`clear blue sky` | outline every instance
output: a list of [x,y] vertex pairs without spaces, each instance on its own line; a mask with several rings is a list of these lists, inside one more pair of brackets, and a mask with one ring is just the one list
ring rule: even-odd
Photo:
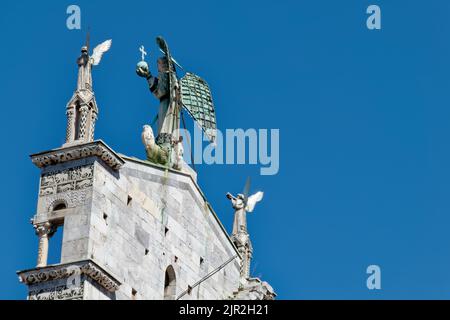
[[[259,176],[259,165],[199,166],[199,183],[226,227],[230,231],[233,213],[224,193],[240,191],[247,176],[252,176],[254,188],[265,191],[265,197],[248,220],[255,251],[253,273],[270,282],[282,299],[307,299],[450,298],[450,46],[450,1],[320,0],[288,1],[260,1],[253,1],[125,1],[75,1],[82,8],[82,31],[68,30],[65,25],[68,1],[0,1],[1,72],[0,83],[2,111],[1,210],[3,227],[0,233],[0,298],[25,298],[25,286],[18,282],[14,271],[34,267],[36,260],[37,238],[29,221],[36,209],[39,173],[27,155],[61,146],[65,136],[65,107],[75,87],[77,70],[75,62],[89,25],[92,45],[111,37],[114,44],[94,73],[94,86],[100,111],[95,134],[118,152],[143,158],[144,154],[140,139],[141,125],[152,120],[158,105],[133,69],[139,58],[138,46],[144,44],[150,51],[151,67],[154,71],[155,48],[154,39],[159,33],[165,37],[179,62],[206,79],[213,90],[219,128],[280,128],[280,172],[274,176]],[[370,31],[365,27],[366,7],[371,4],[379,4],[382,11],[382,31]],[[375,263],[382,268],[382,290],[376,292],[366,289],[366,267]]]

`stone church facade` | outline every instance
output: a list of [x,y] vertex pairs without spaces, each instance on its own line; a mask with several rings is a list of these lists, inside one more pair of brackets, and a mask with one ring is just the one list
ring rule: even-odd
[[[36,214],[31,220],[38,238],[37,267],[18,272],[19,278],[28,288],[28,299],[99,299],[103,300],[142,299],[272,299],[276,296],[269,283],[248,276],[242,277],[242,269],[251,257],[244,257],[248,250],[241,250],[239,243],[232,240],[197,183],[196,173],[185,164],[183,170],[176,170],[117,153],[101,140],[94,140],[94,125],[97,118],[98,110],[91,83],[78,86],[67,107],[67,125],[66,142],[62,147],[31,155],[32,162],[41,170]],[[52,235],[58,230],[63,231],[60,264],[47,265],[48,245]]]

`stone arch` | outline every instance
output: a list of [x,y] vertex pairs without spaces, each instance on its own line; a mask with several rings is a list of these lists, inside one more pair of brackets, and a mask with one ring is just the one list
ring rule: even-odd
[[52,201],[48,208],[48,212],[53,212],[59,210],[66,209],[68,208],[68,204],[66,200],[64,199],[57,199],[53,201]]
[[164,300],[175,300],[176,296],[176,276],[174,268],[170,264],[165,271],[164,286]]

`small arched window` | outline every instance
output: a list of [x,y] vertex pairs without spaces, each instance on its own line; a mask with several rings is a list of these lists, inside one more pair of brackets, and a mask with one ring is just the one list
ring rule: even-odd
[[164,289],[164,300],[175,300],[176,290],[176,277],[175,272],[172,266],[168,266],[165,272]]
[[56,204],[53,208],[53,211],[62,210],[67,208],[65,203],[60,203]]
[[50,212],[55,211],[66,209],[67,209],[67,205],[66,201],[61,199],[62,200],[57,200],[52,203],[50,207]]

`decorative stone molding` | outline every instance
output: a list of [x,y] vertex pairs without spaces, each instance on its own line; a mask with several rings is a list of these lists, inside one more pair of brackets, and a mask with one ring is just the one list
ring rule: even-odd
[[249,278],[241,288],[230,297],[233,300],[275,300],[276,294],[271,286],[266,282],[262,281],[258,278]]
[[73,208],[78,207],[85,204],[87,196],[87,190],[78,190],[70,191],[63,193],[54,194],[48,195],[44,197],[45,207],[49,213],[53,210],[55,204],[60,203],[65,203],[67,208]]
[[30,290],[28,294],[28,300],[82,300],[84,292],[84,283],[81,283],[79,287],[70,287],[65,284],[65,285],[56,286],[51,288],[43,288],[34,290]]
[[66,279],[74,275],[78,272],[80,276],[84,275],[102,287],[109,292],[115,292],[119,287],[121,283],[99,266],[93,260],[85,260],[71,263],[48,266],[43,268],[39,268],[17,272],[20,281],[26,285],[31,286],[43,283],[62,279]]
[[41,168],[48,166],[89,157],[95,156],[99,158],[113,170],[119,170],[124,163],[124,160],[118,155],[101,140],[82,144],[78,144],[31,155],[32,162],[38,167]]
[[55,204],[64,203],[67,209],[80,206],[84,204],[86,200],[89,188],[93,186],[94,164],[89,164],[91,165],[79,166],[63,170],[58,170],[47,172],[42,174],[39,195],[44,203],[44,205],[48,212],[52,212]]
[[41,177],[40,196],[44,196],[76,190],[84,189],[92,186],[93,182],[93,175],[94,167],[92,164],[85,166],[80,166],[73,168],[44,173]]

